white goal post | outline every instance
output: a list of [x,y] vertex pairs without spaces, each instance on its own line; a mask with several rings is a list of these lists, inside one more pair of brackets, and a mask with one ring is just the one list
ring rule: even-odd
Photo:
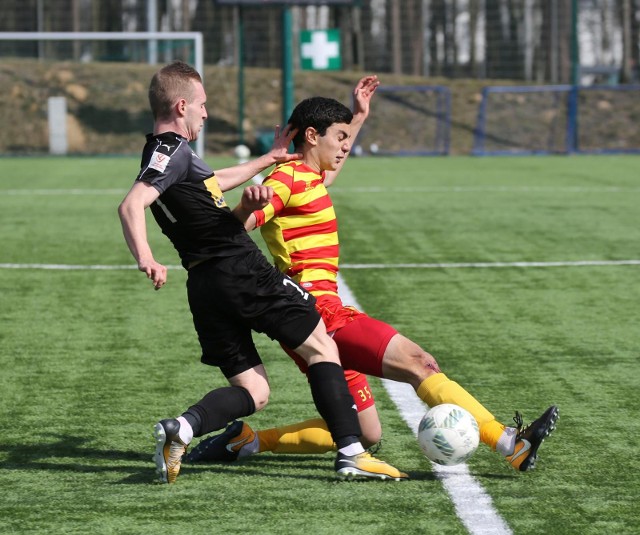
[[[191,40],[194,44],[194,67],[200,74],[204,81],[204,66],[203,37],[201,32],[164,32],[159,32],[0,32],[0,40],[5,41],[114,41],[147,41],[151,44],[158,41],[179,40]],[[196,141],[196,151],[199,156],[204,157],[204,127]]]

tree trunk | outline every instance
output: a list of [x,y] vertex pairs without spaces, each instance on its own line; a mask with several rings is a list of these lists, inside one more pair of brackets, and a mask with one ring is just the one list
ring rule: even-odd
[[622,62],[622,82],[629,83],[632,79],[632,63],[631,18],[632,20],[631,0],[622,0],[621,14],[622,38],[623,51]]
[[401,18],[400,0],[391,0],[391,28],[390,28],[392,48],[392,72],[395,74],[402,74],[402,41]]

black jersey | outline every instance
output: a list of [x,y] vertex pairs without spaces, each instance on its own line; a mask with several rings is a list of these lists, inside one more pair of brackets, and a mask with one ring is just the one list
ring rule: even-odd
[[149,134],[142,156],[141,170],[136,180],[148,182],[160,192],[160,196],[150,207],[154,217],[164,234],[170,239],[177,251],[185,268],[192,262],[209,258],[234,256],[256,247],[243,225],[232,213],[226,203],[212,169],[192,151],[186,139],[172,132],[168,132],[156,136]]

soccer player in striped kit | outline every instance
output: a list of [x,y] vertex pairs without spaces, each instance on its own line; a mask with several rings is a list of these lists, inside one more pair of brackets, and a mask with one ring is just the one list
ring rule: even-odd
[[[556,406],[549,407],[540,418],[525,427],[519,412],[515,416],[516,427],[508,427],[496,420],[486,408],[460,385],[443,374],[433,356],[389,325],[342,303],[338,294],[337,279],[339,255],[338,227],[335,212],[327,188],[335,179],[350,152],[352,143],[369,113],[370,100],[379,84],[376,75],[361,78],[354,91],[354,113],[333,98],[315,97],[304,100],[295,108],[288,123],[298,131],[293,141],[296,152],[303,153],[303,159],[278,165],[263,182],[263,187],[274,190],[271,202],[248,217],[244,226],[249,230],[259,227],[276,265],[316,298],[316,307],[338,347],[350,389],[359,411],[363,444],[373,445],[380,440],[382,431],[371,392],[365,374],[411,384],[420,398],[429,406],[451,403],[464,407],[475,417],[479,426],[481,441],[502,455],[516,470],[527,471],[534,467],[538,449],[543,441],[555,427],[559,412]],[[203,440],[188,456],[191,461],[232,460],[264,451],[300,453],[325,452],[335,448],[321,418],[256,432],[246,422],[238,421],[229,425],[224,433]],[[283,347],[303,371],[308,371],[305,363],[289,348]]]

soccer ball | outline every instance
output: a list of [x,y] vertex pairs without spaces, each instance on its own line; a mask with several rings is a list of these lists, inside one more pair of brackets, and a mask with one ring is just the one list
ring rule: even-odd
[[238,159],[245,160],[249,158],[251,154],[249,147],[243,144],[241,144],[236,146],[234,151],[235,155]]
[[418,430],[418,442],[424,454],[432,461],[438,464],[450,466],[462,463],[471,457],[479,445],[479,430],[476,420],[468,411],[461,407],[453,404],[441,404],[430,409],[424,416],[420,422]]

